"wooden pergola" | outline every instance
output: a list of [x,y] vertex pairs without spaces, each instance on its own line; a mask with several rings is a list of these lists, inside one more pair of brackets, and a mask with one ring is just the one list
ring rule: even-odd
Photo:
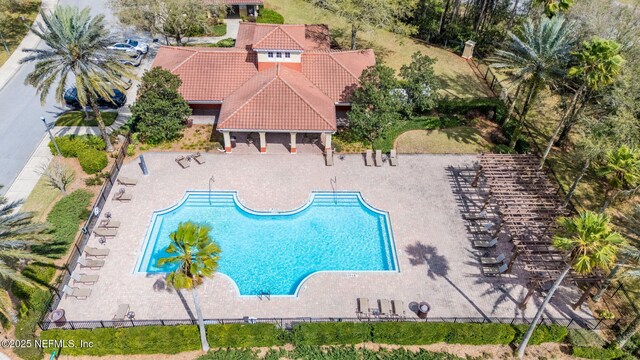
[[[557,278],[566,266],[565,253],[553,247],[551,240],[557,229],[557,218],[570,215],[572,211],[564,206],[564,197],[557,183],[550,181],[545,171],[539,169],[539,160],[532,155],[492,154],[481,154],[478,163],[473,167],[453,169],[462,180],[457,185],[466,220],[480,220],[493,214],[499,222],[494,230],[492,237],[496,237],[499,232],[503,230],[509,234],[514,247],[509,269],[516,260],[522,263],[529,276],[529,292],[521,304],[523,308],[535,291],[540,289]],[[590,285],[575,306],[581,305],[588,295],[589,291],[601,278],[600,274],[590,274],[585,276],[572,272],[566,278],[566,282],[586,282]],[[471,225],[470,231],[482,231],[482,226]]]

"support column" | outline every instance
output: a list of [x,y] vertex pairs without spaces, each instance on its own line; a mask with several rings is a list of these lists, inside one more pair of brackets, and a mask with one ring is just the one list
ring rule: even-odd
[[325,142],[324,146],[325,150],[330,149],[331,149],[332,143],[332,134],[330,133],[326,133],[325,136]]
[[297,152],[297,145],[296,141],[297,133],[293,132],[290,133],[291,138],[290,149],[291,154],[296,154]]
[[223,134],[225,150],[226,153],[231,153],[232,151],[232,147],[231,143],[230,134],[229,132],[223,132]]
[[262,153],[266,153],[267,149],[266,138],[266,134],[265,132],[261,132],[259,133],[260,141],[260,152]]

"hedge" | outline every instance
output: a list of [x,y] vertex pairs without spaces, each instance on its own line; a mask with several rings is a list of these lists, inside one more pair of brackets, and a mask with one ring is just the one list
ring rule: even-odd
[[605,360],[609,360],[621,358],[625,356],[625,352],[620,349],[609,349],[594,347],[572,347],[572,355],[582,358],[590,359]]
[[[567,337],[568,333],[568,329],[566,327],[558,326],[553,326],[541,325],[537,326],[528,344],[531,345],[536,345],[547,342],[555,342],[557,343],[564,342]],[[516,335],[515,342],[520,343],[525,334],[529,327],[528,325],[517,325],[516,328]]]
[[93,148],[86,148],[78,151],[77,156],[80,164],[84,172],[88,174],[93,174],[101,172],[108,164],[108,159],[106,153],[102,151],[97,150]]
[[[87,148],[91,148],[97,150],[105,150],[105,144],[103,139],[94,135],[84,135],[80,136],[76,135],[67,135],[60,137],[56,137],[56,143],[58,146],[63,157],[77,157],[79,151]],[[54,144],[50,141],[48,145],[52,154],[54,155],[58,155]]]
[[298,324],[294,329],[294,334],[293,338],[296,345],[325,345],[348,344],[356,344],[373,340],[372,335],[372,326],[368,323],[308,323],[306,324]]
[[502,344],[506,345],[511,343],[515,337],[516,332],[512,326],[507,324],[476,324],[454,323],[377,323],[373,325],[373,341],[379,343],[405,345],[424,345],[442,342],[454,344],[468,344],[472,345],[489,344]]
[[437,111],[442,114],[452,114],[466,115],[471,112],[477,112],[497,123],[498,125],[502,125],[506,119],[507,111],[506,105],[502,100],[493,98],[476,98],[472,99],[447,99],[439,101],[437,107]]
[[291,359],[319,359],[342,360],[365,359],[432,360],[461,360],[463,359],[452,354],[431,352],[426,350],[412,351],[404,349],[361,349],[350,346],[335,347],[305,346],[297,347],[292,350],[280,349],[269,349],[262,357],[259,351],[248,349],[223,349],[211,350],[206,354],[199,357],[198,360],[256,360],[263,359],[268,360]]
[[273,10],[269,9],[263,9],[259,11],[259,15],[256,20],[257,23],[278,24],[284,24],[284,17],[280,14]]
[[277,345],[284,345],[286,342],[284,332],[271,324],[227,324],[225,325],[211,325],[207,326],[207,338],[211,347],[265,347]]
[[47,223],[52,227],[52,241],[46,244],[33,246],[33,250],[38,253],[47,256],[58,258],[65,254],[68,249],[68,245],[72,243],[79,229],[79,225],[84,218],[88,216],[88,209],[92,195],[84,190],[77,190],[72,193],[64,197],[55,204],[47,217]]

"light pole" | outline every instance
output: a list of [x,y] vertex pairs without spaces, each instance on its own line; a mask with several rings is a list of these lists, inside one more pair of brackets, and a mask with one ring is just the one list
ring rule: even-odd
[[56,149],[59,156],[62,157],[61,151],[60,150],[55,139],[55,138],[51,132],[51,127],[52,129],[55,125],[55,123],[52,123],[48,124],[45,119],[44,117],[39,118],[41,119],[45,126],[47,133],[48,131],[49,136],[53,143]]

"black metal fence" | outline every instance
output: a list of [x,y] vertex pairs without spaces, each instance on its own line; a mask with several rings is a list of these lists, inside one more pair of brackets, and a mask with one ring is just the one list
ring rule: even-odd
[[[476,323],[480,324],[489,323],[517,325],[527,325],[531,324],[532,319],[520,318],[492,317],[429,317],[425,319],[401,317],[371,317],[319,318],[309,317],[287,318],[245,318],[232,319],[204,319],[205,324],[247,324],[266,323],[273,324],[283,329],[292,329],[294,325],[304,323],[320,323],[343,322],[357,323],[370,322],[424,322],[447,323]],[[39,324],[43,330],[52,329],[64,329],[68,330],[106,328],[118,328],[152,326],[197,325],[197,319],[149,320],[143,320],[131,319],[129,320],[80,321],[65,321],[61,322],[43,321]],[[610,329],[618,326],[620,319],[582,319],[548,318],[542,317],[539,323],[545,325],[556,325],[571,328],[578,328],[594,330]]]
[[44,319],[48,314],[48,312],[56,309],[61,299],[63,287],[69,283],[71,276],[84,249],[98,220],[100,212],[108,198],[117,178],[125,157],[130,140],[129,134],[127,135],[121,147],[109,172],[87,219],[72,246],[72,251],[69,257],[63,266],[64,270],[59,276],[55,284],[51,289],[51,297],[47,307],[47,311],[43,313],[43,318],[40,323],[46,322]]

